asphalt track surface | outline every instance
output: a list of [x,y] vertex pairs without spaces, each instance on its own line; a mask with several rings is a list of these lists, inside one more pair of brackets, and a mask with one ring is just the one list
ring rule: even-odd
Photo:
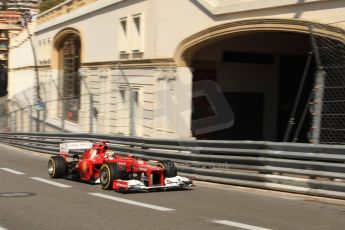
[[49,155],[37,153],[6,146],[0,144],[0,230],[33,229],[138,229],[145,230],[192,229],[205,230],[236,229],[263,230],[267,229],[320,230],[345,230],[345,201],[311,198],[305,196],[213,184],[199,182],[193,190],[126,194],[102,190],[99,185],[91,185],[63,179],[54,180],[49,178],[47,171],[47,163]]

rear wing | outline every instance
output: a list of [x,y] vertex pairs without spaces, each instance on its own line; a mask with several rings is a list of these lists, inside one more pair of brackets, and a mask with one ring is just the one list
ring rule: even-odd
[[60,144],[60,154],[69,154],[69,150],[85,150],[90,149],[93,145],[93,143],[88,141],[84,141],[82,142],[65,142]]

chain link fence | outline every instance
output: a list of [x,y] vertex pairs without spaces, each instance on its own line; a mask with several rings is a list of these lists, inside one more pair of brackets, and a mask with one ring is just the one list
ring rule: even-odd
[[[129,135],[131,127],[131,116],[133,115],[130,111],[131,95],[128,90],[120,90],[98,91],[93,88],[93,93],[84,90],[85,93],[77,97],[62,97],[58,82],[56,81],[45,82],[40,84],[41,96],[41,101],[33,101],[37,97],[35,88],[30,88],[14,96],[9,100],[0,101],[0,128],[2,131],[19,132],[49,132],[102,133],[109,133]],[[103,84],[112,84],[112,81],[107,81]],[[112,99],[111,103],[108,98]]]
[[345,42],[322,36],[315,36],[314,48],[318,61],[318,72],[316,78],[315,101],[319,103],[319,112],[311,110],[313,115],[320,115],[319,139],[317,143],[328,144],[345,144]]

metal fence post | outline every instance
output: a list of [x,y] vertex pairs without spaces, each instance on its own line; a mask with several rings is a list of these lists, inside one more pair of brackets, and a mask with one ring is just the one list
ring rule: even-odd
[[29,131],[31,134],[32,130],[32,123],[33,115],[32,106],[29,106]]
[[311,135],[311,142],[315,144],[321,143],[320,142],[321,125],[322,119],[322,111],[323,103],[324,85],[326,73],[323,68],[323,66],[320,57],[319,48],[317,44],[315,36],[313,32],[313,28],[310,28],[311,38],[311,44],[314,51],[314,55],[317,66],[317,69],[315,79],[313,107],[312,115],[313,117]]
[[323,100],[324,88],[325,72],[322,70],[318,70],[316,73],[315,87],[314,90],[313,114],[312,131],[312,143],[316,144],[320,143],[321,124],[322,120],[321,113],[322,115]]
[[135,99],[134,94],[135,92],[130,88],[129,87],[130,96],[129,94],[130,98],[129,99],[130,103],[130,107],[129,111],[130,115],[130,136],[134,136],[136,135],[135,122]]
[[45,131],[46,125],[47,112],[46,103],[43,110],[43,114],[42,127],[42,132],[45,133],[46,129]]
[[24,110],[22,107],[20,110],[20,124],[21,122],[20,127],[21,125],[20,130],[21,132],[25,132],[24,127]]
[[66,117],[65,104],[63,99],[61,99],[61,106],[62,110],[60,111],[62,111],[61,118],[61,131],[64,132],[65,130],[65,119]]
[[94,113],[93,100],[93,96],[90,92],[89,94],[90,106],[89,110],[90,108],[90,124],[89,128],[91,134],[92,133],[94,132],[93,124],[94,126],[93,122],[95,114]]
[[12,113],[14,113],[13,120],[13,131],[11,132],[17,132],[17,110]]
[[8,126],[10,130],[10,132],[14,132],[13,125],[13,112],[9,112],[8,121]]
[[37,116],[36,128],[36,132],[40,132],[40,111],[37,110],[36,112]]

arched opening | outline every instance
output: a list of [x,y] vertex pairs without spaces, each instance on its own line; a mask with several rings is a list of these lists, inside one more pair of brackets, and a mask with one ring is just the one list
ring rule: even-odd
[[[180,65],[189,66],[193,72],[193,100],[192,127],[194,136],[200,139],[229,140],[289,141],[310,142],[314,115],[310,106],[315,84],[315,72],[318,68],[310,31],[310,23],[304,24],[287,25],[283,21],[279,23],[275,20],[258,24],[259,21],[224,25],[204,31],[185,40],[178,49],[176,59]],[[325,28],[316,27],[313,34],[328,41],[335,41],[344,40],[344,32],[331,28]],[[221,91],[218,99],[211,99],[207,94],[200,94],[200,87],[204,87],[205,92],[210,89],[213,81]],[[219,122],[219,119],[207,119],[207,117],[215,117],[216,110],[223,112],[232,120]],[[344,78],[343,69],[337,69],[337,75]],[[202,124],[211,128],[198,127],[202,120],[207,121]],[[218,104],[223,98],[226,103]],[[344,84],[339,87],[345,87],[345,79]],[[224,107],[230,107],[226,111]]]
[[61,39],[60,45],[58,49],[59,53],[59,58],[60,80],[59,82],[61,91],[61,96],[63,100],[63,106],[62,113],[65,118],[70,121],[78,122],[79,118],[80,101],[81,91],[81,80],[79,74],[80,63],[81,45],[80,37],[76,34],[70,34]]

